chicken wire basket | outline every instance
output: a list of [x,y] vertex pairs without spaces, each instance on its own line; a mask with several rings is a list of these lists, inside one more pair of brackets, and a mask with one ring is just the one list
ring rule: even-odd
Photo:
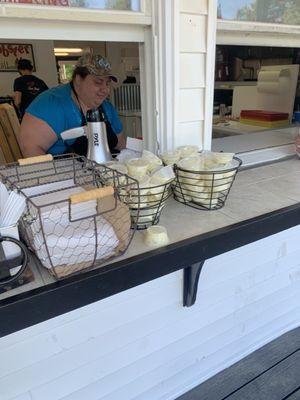
[[134,225],[139,230],[145,229],[152,225],[156,225],[159,221],[162,211],[165,206],[168,199],[172,194],[171,182],[157,185],[143,185],[140,181],[135,185],[131,185],[131,187],[123,188],[120,191],[120,198],[130,209],[131,217]]
[[[58,279],[87,270],[125,252],[131,241],[135,231],[135,227],[131,222],[129,208],[121,199],[119,191],[137,184],[135,180],[121,173],[103,165],[98,165],[82,157],[74,155],[67,155],[52,158],[52,160],[30,164],[20,165],[16,163],[0,168],[0,175],[3,182],[12,190],[16,190],[26,197],[26,210],[20,223],[20,231],[25,242],[40,260],[43,266]],[[107,186],[107,178],[109,174],[111,186]]]
[[224,205],[235,178],[237,172],[242,163],[240,159],[234,156],[233,159],[228,165],[221,169],[215,170],[208,170],[196,171],[184,169],[174,164],[174,170],[176,178],[173,188],[174,199],[179,202],[191,207],[202,210],[216,210],[222,208]]

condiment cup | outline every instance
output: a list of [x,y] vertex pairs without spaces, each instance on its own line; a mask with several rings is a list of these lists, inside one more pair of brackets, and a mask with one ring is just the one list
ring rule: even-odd
[[154,225],[156,226],[151,226],[146,229],[144,236],[144,242],[147,246],[154,247],[158,247],[167,245],[169,242],[167,231],[165,227],[160,225]]
[[144,159],[132,159],[128,161],[127,166],[128,172],[130,176],[134,176],[139,177],[145,176],[147,173],[148,168],[149,164],[149,161]]

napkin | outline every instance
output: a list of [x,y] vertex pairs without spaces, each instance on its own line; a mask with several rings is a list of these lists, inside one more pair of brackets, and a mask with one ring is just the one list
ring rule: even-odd
[[[70,195],[86,191],[83,187],[73,186],[74,182],[71,180],[63,182],[44,185],[41,185],[45,187],[34,187],[27,191],[27,195],[35,193],[31,198],[32,204],[29,204],[29,208],[34,207],[40,207],[40,217],[43,230],[43,236],[38,223],[31,225],[34,249],[45,267],[48,268],[64,265],[71,265],[83,262],[90,262],[94,260],[95,255],[95,251],[97,251],[96,259],[99,260],[111,254],[114,249],[118,246],[119,241],[112,226],[104,217],[100,216],[93,218],[97,213],[97,200],[91,200],[71,205],[68,200]],[[65,188],[58,190],[54,190],[60,186]],[[42,193],[43,188],[48,193]],[[49,254],[51,259],[50,263]]]

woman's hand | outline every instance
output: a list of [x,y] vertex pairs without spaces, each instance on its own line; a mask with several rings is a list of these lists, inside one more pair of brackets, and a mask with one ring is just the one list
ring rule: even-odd
[[126,139],[123,133],[121,133],[117,135],[118,141],[118,143],[116,147],[119,150],[121,150],[126,148]]

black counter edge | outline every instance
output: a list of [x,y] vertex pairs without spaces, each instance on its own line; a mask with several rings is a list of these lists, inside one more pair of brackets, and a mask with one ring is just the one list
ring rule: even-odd
[[179,242],[101,267],[97,269],[72,277],[5,299],[0,302],[0,337],[4,336],[100,300],[189,266],[200,261],[205,260],[280,232],[300,224],[300,203],[266,214],[183,240]]

